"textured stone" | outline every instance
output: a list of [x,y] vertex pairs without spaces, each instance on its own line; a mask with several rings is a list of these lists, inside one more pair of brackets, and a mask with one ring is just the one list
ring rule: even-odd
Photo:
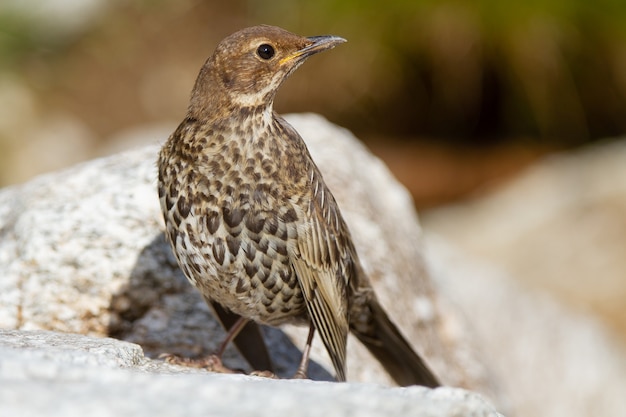
[[397,416],[418,415],[428,417],[458,416],[479,417],[496,417],[500,415],[477,394],[459,389],[443,388],[432,390],[420,387],[404,388],[388,388],[371,384],[343,384],[297,380],[275,380],[237,375],[219,375],[180,368],[143,358],[139,346],[112,339],[100,339],[77,335],[48,332],[0,331],[0,402],[4,416],[117,416],[150,417],[180,415],[191,416],[265,416],[288,415],[310,416],[327,414],[335,416]]
[[[223,337],[223,332],[198,294],[182,276],[164,239],[156,189],[155,163],[158,146],[150,146],[82,164],[61,172],[42,176],[22,186],[0,191],[0,306],[0,327],[12,329],[41,329],[101,336],[111,336],[140,344],[150,358],[164,352],[193,356],[212,353]],[[454,315],[444,310],[425,270],[421,253],[420,228],[408,194],[393,178],[385,166],[368,152],[351,134],[314,115],[294,115],[288,118],[304,137],[329,186],[333,191],[351,229],[365,268],[370,275],[383,304],[408,337],[446,383],[489,392],[486,373],[467,347],[461,325],[454,334],[446,324]],[[282,331],[267,331],[279,375],[292,375],[297,365],[306,334],[305,328],[285,327]],[[351,381],[389,382],[385,373],[356,340],[350,340],[348,374]],[[327,369],[332,369],[322,344],[314,343],[312,376],[316,379],[331,379]],[[230,366],[247,368],[232,348],[224,359]]]
[[[315,383],[308,381],[275,381],[239,376],[212,375],[200,370],[183,369],[150,359],[163,352],[197,355],[211,353],[224,335],[208,308],[180,272],[164,239],[155,186],[156,146],[149,146],[41,177],[26,184],[0,191],[0,328],[21,330],[0,332],[0,403],[8,415],[173,415],[263,415],[271,413],[354,415],[495,415],[493,409],[474,394],[455,389],[387,388],[372,385]],[[425,244],[409,197],[378,159],[371,156],[349,133],[313,115],[288,117],[306,139],[352,230],[365,267],[372,276],[383,303],[448,385],[465,386],[489,396],[506,415],[553,417],[624,414],[626,386],[624,353],[592,319],[572,312],[513,283],[507,274],[463,256],[435,237],[428,236]],[[291,375],[297,365],[306,329],[286,328],[265,331],[280,375]],[[381,370],[354,340],[349,342],[349,380],[388,383]],[[323,347],[316,343],[311,375],[317,380],[331,378]],[[231,366],[246,367],[236,352],[229,350],[225,359]],[[42,329],[93,335],[99,338],[26,330]],[[137,344],[102,338],[109,335]],[[153,132],[147,141],[155,143]],[[261,399],[269,407],[260,408]]]

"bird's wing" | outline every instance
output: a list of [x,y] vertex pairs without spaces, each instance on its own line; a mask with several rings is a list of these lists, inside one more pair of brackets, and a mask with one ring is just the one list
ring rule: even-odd
[[305,212],[301,213],[303,221],[298,225],[297,253],[292,260],[292,264],[302,289],[308,311],[312,321],[329,353],[339,380],[345,380],[346,346],[349,327],[347,285],[352,269],[352,259],[345,241],[350,239],[334,198],[323,182],[319,173],[315,169],[311,174],[312,198],[308,207],[302,208]]

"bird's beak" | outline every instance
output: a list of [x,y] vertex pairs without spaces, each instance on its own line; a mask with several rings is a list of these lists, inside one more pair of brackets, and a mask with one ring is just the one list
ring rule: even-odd
[[312,43],[303,48],[296,51],[280,60],[280,64],[296,60],[296,61],[300,61],[314,54],[333,48],[337,45],[346,42],[346,39],[340,37],[329,35],[324,36],[316,36],[306,38]]

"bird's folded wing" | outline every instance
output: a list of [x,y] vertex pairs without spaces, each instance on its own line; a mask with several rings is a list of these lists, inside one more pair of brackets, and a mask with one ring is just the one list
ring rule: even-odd
[[349,328],[347,313],[346,281],[342,270],[343,264],[340,260],[341,256],[337,240],[332,238],[336,234],[331,232],[326,224],[320,224],[320,217],[313,215],[304,227],[299,227],[300,233],[297,246],[298,252],[292,260],[293,267],[302,289],[308,311],[313,323],[329,353],[339,380],[345,380],[346,347]]
[[318,281],[323,280],[335,279],[327,274],[321,274],[317,271],[312,270],[303,259],[299,259],[294,262],[294,268],[301,284],[305,298],[307,309],[311,319],[323,342],[326,347],[335,368],[339,380],[345,380],[346,347],[348,328],[348,324],[344,314],[337,314],[341,310],[332,296],[319,286]]

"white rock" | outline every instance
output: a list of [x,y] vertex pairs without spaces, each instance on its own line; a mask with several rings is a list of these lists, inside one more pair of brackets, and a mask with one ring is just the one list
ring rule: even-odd
[[[224,334],[199,295],[183,278],[163,237],[161,216],[156,193],[155,161],[159,147],[154,145],[106,158],[92,161],[58,173],[42,176],[22,186],[0,191],[0,327],[12,329],[43,329],[102,336],[109,335],[142,345],[149,357],[165,352],[194,356],[214,352]],[[488,392],[488,373],[473,359],[474,355],[465,342],[463,326],[450,327],[454,315],[446,309],[431,284],[423,264],[419,225],[408,194],[393,178],[384,165],[374,157],[349,133],[314,115],[294,115],[288,118],[307,140],[312,154],[339,203],[353,234],[357,248],[383,303],[404,332],[446,383]],[[389,383],[385,373],[355,339],[349,342],[349,380]],[[280,331],[267,331],[279,374],[291,375],[298,363],[300,352]],[[327,369],[332,369],[321,343],[314,343],[314,360]],[[284,328],[297,347],[302,347],[307,329]],[[224,360],[232,367],[246,367],[233,348]],[[314,365],[310,374],[316,379],[329,379],[331,374],[318,365]]]
[[339,416],[401,416],[416,415],[428,417],[458,416],[479,417],[499,417],[493,407],[476,394],[459,389],[443,388],[432,390],[420,387],[404,388],[387,388],[371,384],[343,384],[295,380],[275,380],[235,375],[224,375],[187,371],[184,375],[179,368],[156,363],[142,357],[138,346],[112,339],[99,339],[76,335],[45,332],[0,331],[0,402],[3,416],[113,416],[153,417],[179,415],[192,416],[266,416],[287,415],[310,416],[326,415]]
[[626,330],[626,310],[623,303],[626,297],[626,215],[626,140],[621,139],[545,158],[494,192],[462,203],[424,213],[422,219],[427,228],[454,243],[474,258],[484,260],[508,272],[519,281],[537,289],[546,290],[580,310],[594,310],[617,327],[623,335]]
[[626,359],[623,348],[598,322],[588,316],[570,311],[549,297],[530,291],[505,272],[485,263],[467,257],[439,237],[428,235],[426,256],[433,277],[437,279],[441,291],[464,313],[466,326],[470,326],[474,344],[480,347],[481,357],[499,383],[497,390],[500,409],[511,415],[551,417],[582,417],[592,415],[623,415],[626,410]]
[[[156,195],[155,164],[158,145],[154,145],[91,162],[0,191],[0,328],[20,330],[0,332],[0,400],[3,415],[122,415],[271,415],[284,414],[471,416],[496,415],[493,409],[475,394],[456,389],[384,388],[380,386],[299,381],[275,381],[186,370],[146,358],[165,352],[193,355],[211,353],[224,334],[197,292],[184,280],[162,235],[162,223]],[[559,416],[618,415],[624,408],[624,355],[596,323],[514,285],[506,274],[467,259],[434,238],[428,238],[425,252],[420,228],[408,195],[377,158],[372,157],[349,133],[313,115],[288,117],[307,141],[352,230],[357,247],[384,305],[446,383],[467,386],[490,396],[507,415]],[[349,380],[387,383],[383,373],[353,339],[349,347]],[[300,352],[280,329],[265,332],[280,373],[289,374],[298,363]],[[331,378],[325,353],[318,342],[310,375],[318,379]],[[42,329],[102,336],[111,335],[137,344],[108,339],[27,330]],[[233,367],[246,366],[232,349],[224,360]],[[297,346],[302,346],[302,331],[285,328]],[[149,143],[164,140],[149,133]],[[452,304],[463,312],[463,316],[453,313]],[[436,278],[437,287],[430,282],[429,274]]]

